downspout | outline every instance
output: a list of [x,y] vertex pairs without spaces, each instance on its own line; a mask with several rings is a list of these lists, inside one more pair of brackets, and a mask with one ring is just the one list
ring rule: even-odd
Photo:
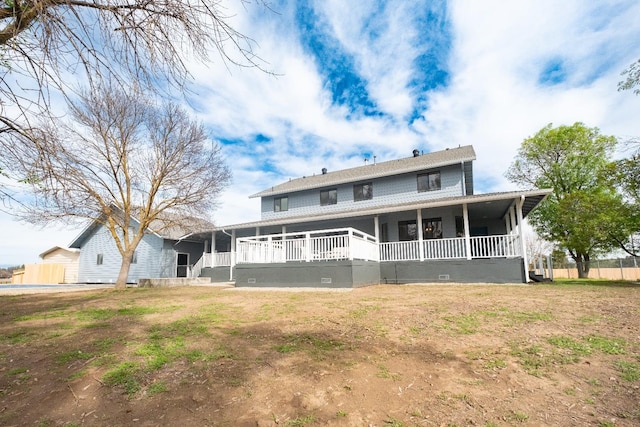
[[466,182],[464,168],[464,161],[461,161],[461,175],[462,191],[462,195],[464,196],[468,195],[466,193]]

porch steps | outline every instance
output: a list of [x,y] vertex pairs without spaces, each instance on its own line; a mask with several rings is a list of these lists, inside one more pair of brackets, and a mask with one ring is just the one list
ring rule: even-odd
[[529,271],[529,279],[535,282],[540,283],[544,283],[542,282],[549,283],[550,283],[552,279],[546,278],[543,275],[537,274],[533,271]]

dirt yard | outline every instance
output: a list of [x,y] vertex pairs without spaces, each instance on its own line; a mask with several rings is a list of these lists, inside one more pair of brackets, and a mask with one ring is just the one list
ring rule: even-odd
[[194,287],[97,291],[0,297],[0,426],[45,426],[343,426],[640,426],[640,287],[635,285],[555,285],[526,286],[472,285],[376,286],[347,291],[264,291]]

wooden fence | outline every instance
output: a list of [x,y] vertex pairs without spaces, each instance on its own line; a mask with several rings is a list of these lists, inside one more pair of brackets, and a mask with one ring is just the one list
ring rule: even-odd
[[27,264],[23,270],[13,272],[12,283],[15,284],[55,284],[64,283],[64,277],[65,267],[61,264]]
[[[624,268],[612,267],[600,268],[596,266],[590,268],[589,275],[590,279],[624,280],[636,281],[640,280],[640,267],[622,267]],[[578,273],[575,266],[570,266],[570,267],[558,269],[553,269],[553,278],[569,278],[573,279],[578,278]]]

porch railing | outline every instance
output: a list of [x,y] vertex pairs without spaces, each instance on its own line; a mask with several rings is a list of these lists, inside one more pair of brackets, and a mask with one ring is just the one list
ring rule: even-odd
[[499,235],[475,237],[470,237],[471,253],[472,258],[511,257],[521,256],[521,249],[519,236],[515,234],[510,234],[508,235]]
[[237,239],[237,263],[280,263],[292,261],[322,261],[347,259],[374,260],[379,260],[378,246],[374,237],[352,228],[321,230],[309,232],[288,233],[264,236],[257,236]]
[[[422,240],[422,249],[419,241],[407,241],[376,244],[374,237],[353,229],[333,229],[309,232],[238,238],[237,263],[280,263],[292,261],[321,261],[355,259],[384,261],[411,261],[449,259],[467,259],[465,237]],[[470,258],[507,258],[521,256],[521,247],[518,234],[470,237]],[[194,274],[203,267],[230,266],[232,253],[228,252],[206,253],[200,261],[193,266]]]
[[[431,239],[422,241],[422,252],[419,241],[409,241],[380,243],[380,261],[402,261],[448,259],[467,259],[467,254],[465,238]],[[499,257],[503,258],[516,257],[521,255],[519,239],[518,235],[496,235],[490,236],[470,237],[470,258],[486,258]]]
[[231,266],[231,252],[217,252],[215,253],[203,253],[203,263],[202,267]]

